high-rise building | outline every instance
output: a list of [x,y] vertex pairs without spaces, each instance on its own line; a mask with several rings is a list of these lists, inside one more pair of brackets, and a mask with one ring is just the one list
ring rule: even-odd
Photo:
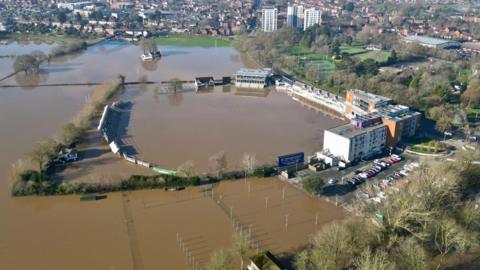
[[277,9],[272,7],[273,8],[263,8],[262,11],[262,30],[265,32],[273,32],[277,30],[277,21],[278,11]]
[[312,26],[321,24],[321,11],[315,8],[308,8],[310,9],[305,9],[304,13],[303,22],[303,29],[305,30]]
[[304,6],[292,4],[294,5],[289,5],[287,9],[287,26],[290,27],[295,27],[302,28],[303,26],[303,7]]

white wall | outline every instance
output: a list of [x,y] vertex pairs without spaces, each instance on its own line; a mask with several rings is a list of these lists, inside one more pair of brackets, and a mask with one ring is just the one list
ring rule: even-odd
[[350,161],[350,140],[347,138],[341,136],[329,131],[330,130],[325,130],[324,135],[324,149],[329,149],[330,153],[336,156],[345,161]]

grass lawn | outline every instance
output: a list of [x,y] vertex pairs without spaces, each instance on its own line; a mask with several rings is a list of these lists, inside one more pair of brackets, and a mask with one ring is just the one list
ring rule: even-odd
[[65,43],[70,42],[85,41],[88,43],[95,43],[101,40],[101,38],[81,39],[83,38],[78,37],[66,36],[62,35],[50,34],[8,34],[5,39],[9,40],[20,41],[27,41],[47,43]]
[[327,80],[329,75],[335,71],[335,66],[333,62],[329,60],[316,60],[308,63],[308,65],[318,65],[320,69],[321,73],[321,79],[323,80]]
[[391,53],[390,51],[369,51],[360,47],[350,46],[343,45],[345,46],[340,46],[341,53],[347,54],[347,55],[356,57],[357,58],[362,61],[366,59],[372,59],[380,63],[383,63],[387,61]]
[[420,142],[412,146],[411,149],[416,152],[424,153],[429,154],[434,154],[441,153],[445,151],[450,149],[450,146],[442,142],[434,140],[430,140],[426,141]]
[[347,54],[351,56],[361,54],[368,52],[368,51],[364,49],[359,47],[349,46],[343,45],[345,46],[340,46],[340,50],[342,54],[343,53]]
[[368,51],[368,52],[355,55],[355,57],[356,57],[363,61],[364,60],[370,58],[380,63],[386,62],[391,54],[391,52],[387,51]]
[[226,47],[230,46],[230,41],[222,39],[209,36],[195,35],[177,34],[173,34],[175,35],[171,35],[155,37],[154,40],[160,45],[183,46],[189,46],[210,47]]
[[304,61],[308,61],[321,60],[326,58],[326,56],[317,52],[314,52],[304,48],[300,46],[294,46],[289,54],[300,57],[301,60]]

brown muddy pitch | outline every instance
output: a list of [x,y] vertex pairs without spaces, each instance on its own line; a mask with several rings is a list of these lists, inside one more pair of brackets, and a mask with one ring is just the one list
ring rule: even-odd
[[[19,88],[0,89],[0,260],[2,269],[185,269],[185,258],[177,241],[177,233],[185,242],[188,249],[199,264],[204,266],[213,250],[229,246],[234,229],[228,216],[211,197],[204,196],[200,188],[192,188],[185,191],[170,193],[160,190],[108,194],[108,199],[92,202],[79,202],[79,196],[11,198],[9,192],[9,176],[12,164],[25,155],[39,139],[58,135],[62,126],[80,110],[93,89],[88,87],[35,87],[35,83],[97,82],[115,77],[120,73],[126,75],[128,81],[145,76],[151,80],[167,80],[175,77],[189,80],[196,76],[212,75],[216,77],[232,74],[243,65],[237,52],[229,48],[190,48],[168,47],[162,48],[166,56],[158,63],[146,64],[139,61],[140,48],[123,43],[111,42],[90,48],[84,53],[58,59],[45,66],[41,76],[31,79],[12,77],[1,83],[25,85]],[[172,168],[188,159],[194,160],[198,168],[204,168],[209,155],[219,150],[226,150],[230,166],[237,166],[239,158],[244,152],[255,152],[259,161],[270,162],[275,155],[286,152],[318,150],[321,146],[321,129],[337,124],[334,120],[299,106],[282,94],[272,92],[266,97],[248,97],[236,95],[236,89],[224,93],[222,88],[208,94],[183,93],[182,97],[154,96],[152,90],[131,87],[124,95],[135,102],[129,123],[127,136],[137,144],[141,155]],[[233,206],[235,214],[242,223],[252,224],[252,230],[261,245],[276,252],[289,250],[305,243],[311,233],[322,224],[343,216],[339,209],[321,201],[315,200],[286,185],[286,199],[281,198],[283,184],[275,179],[263,180],[252,180],[249,193],[243,181],[222,183],[217,189],[225,204]],[[78,177],[89,178],[97,172],[114,171],[121,174],[137,170],[101,150],[86,166],[73,167],[71,172]],[[38,49],[46,51],[47,47],[8,45],[8,53],[19,54]],[[0,59],[0,74],[9,74],[12,58]],[[286,214],[290,214],[288,229],[283,227]],[[264,197],[270,197],[268,209],[264,209]],[[0,52],[6,52],[6,47],[0,47]],[[318,212],[319,224],[314,224]]]

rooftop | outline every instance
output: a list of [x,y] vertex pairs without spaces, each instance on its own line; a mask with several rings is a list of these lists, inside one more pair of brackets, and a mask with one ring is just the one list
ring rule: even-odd
[[269,251],[265,251],[257,254],[251,257],[250,259],[259,269],[272,270],[281,270],[286,269],[274,255]]
[[272,71],[273,70],[269,68],[259,69],[254,69],[240,68],[236,73],[237,76],[243,76],[262,77],[267,77],[271,75]]
[[351,89],[348,91],[352,93],[356,96],[364,100],[367,100],[372,102],[373,103],[385,102],[389,102],[392,100],[389,98],[385,97],[366,92],[362,90],[356,89]]
[[384,107],[377,110],[376,113],[382,117],[388,120],[396,121],[415,115],[419,115],[420,113],[415,111],[411,111],[408,106],[400,105],[391,105]]
[[381,124],[372,126],[365,128],[358,128],[355,126],[351,124],[347,124],[339,126],[326,130],[328,131],[343,137],[350,139],[358,135],[377,129],[386,126],[385,124]]
[[448,43],[453,42],[457,42],[455,41],[449,40],[431,37],[425,36],[411,35],[411,36],[404,37],[405,41],[414,42],[420,42],[420,43],[432,45],[437,46]]

